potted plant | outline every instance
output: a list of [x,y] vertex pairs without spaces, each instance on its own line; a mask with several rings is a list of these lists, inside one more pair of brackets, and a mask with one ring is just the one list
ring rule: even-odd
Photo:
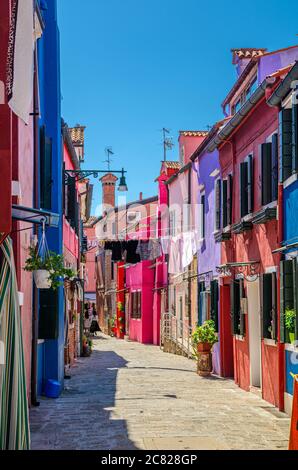
[[75,277],[75,273],[72,269],[64,267],[64,261],[63,256],[58,254],[54,252],[49,252],[48,256],[44,258],[40,256],[34,247],[29,248],[29,256],[26,261],[24,270],[29,272],[33,272],[34,280],[38,289],[49,289],[51,288],[55,290],[60,286],[63,279]]
[[207,320],[201,326],[197,326],[192,336],[193,345],[198,359],[198,374],[202,376],[209,376],[212,370],[212,360],[211,351],[214,344],[218,342],[217,334],[215,328],[215,324],[213,320]]
[[289,337],[290,343],[292,343],[292,345],[295,341],[295,328],[296,318],[296,314],[295,310],[288,307],[287,307],[285,311],[285,324]]

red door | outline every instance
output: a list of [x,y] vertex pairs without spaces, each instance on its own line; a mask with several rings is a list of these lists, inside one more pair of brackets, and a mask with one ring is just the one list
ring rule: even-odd
[[220,288],[220,338],[221,360],[221,372],[223,377],[234,377],[233,347],[233,338],[231,330],[230,301],[230,285],[221,285]]

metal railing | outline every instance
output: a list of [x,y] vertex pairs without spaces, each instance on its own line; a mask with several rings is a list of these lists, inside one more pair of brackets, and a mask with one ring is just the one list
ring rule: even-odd
[[[165,350],[172,349],[167,352],[172,352],[175,354],[184,354],[189,358],[193,358],[192,333],[192,329],[188,321],[179,320],[176,316],[171,313],[163,313],[161,320],[161,348]],[[168,346],[171,345],[171,348]]]

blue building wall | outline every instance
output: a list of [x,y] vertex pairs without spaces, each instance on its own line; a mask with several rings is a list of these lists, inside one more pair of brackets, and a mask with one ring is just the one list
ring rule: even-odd
[[298,241],[298,180],[291,184],[291,185],[284,189],[283,198],[284,196],[284,242],[289,243]]
[[292,395],[293,395],[293,378],[290,373],[297,374],[298,374],[298,352],[286,351],[286,381],[286,392]]
[[[291,185],[284,189],[283,195],[284,201],[284,243],[287,244],[293,243],[298,241],[298,181],[294,181]],[[285,372],[286,386],[286,392],[293,395],[293,379],[290,374],[293,373],[298,375],[298,353],[287,351],[285,352],[286,358],[286,368]]]
[[[61,254],[63,249],[62,198],[63,191],[62,182],[63,161],[62,154],[61,121],[61,97],[60,74],[60,40],[57,19],[57,0],[41,0],[40,4],[45,26],[42,38],[38,42],[39,91],[40,95],[40,126],[45,125],[47,136],[52,139],[52,175],[53,179],[52,190],[52,212],[60,214],[61,222],[58,228],[47,229],[47,238],[49,249]],[[46,341],[39,346],[38,359],[38,391],[41,392],[47,379],[59,380],[63,385],[64,373],[64,299],[63,286],[59,290],[59,335],[57,340]]]

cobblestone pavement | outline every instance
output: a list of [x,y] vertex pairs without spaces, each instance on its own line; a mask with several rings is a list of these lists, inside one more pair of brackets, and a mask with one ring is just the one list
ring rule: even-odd
[[58,400],[41,399],[40,407],[31,410],[31,433],[33,449],[123,450],[136,449],[158,450],[189,449],[195,450],[206,449],[286,449],[289,435],[289,419],[254,394],[242,391],[232,381],[213,377],[208,379],[200,378],[195,372],[195,363],[185,358],[164,353],[158,347],[141,345],[133,342],[120,341],[101,335],[100,339],[94,341],[94,352],[90,358],[81,358],[72,370],[72,379],[65,382],[65,390]]

